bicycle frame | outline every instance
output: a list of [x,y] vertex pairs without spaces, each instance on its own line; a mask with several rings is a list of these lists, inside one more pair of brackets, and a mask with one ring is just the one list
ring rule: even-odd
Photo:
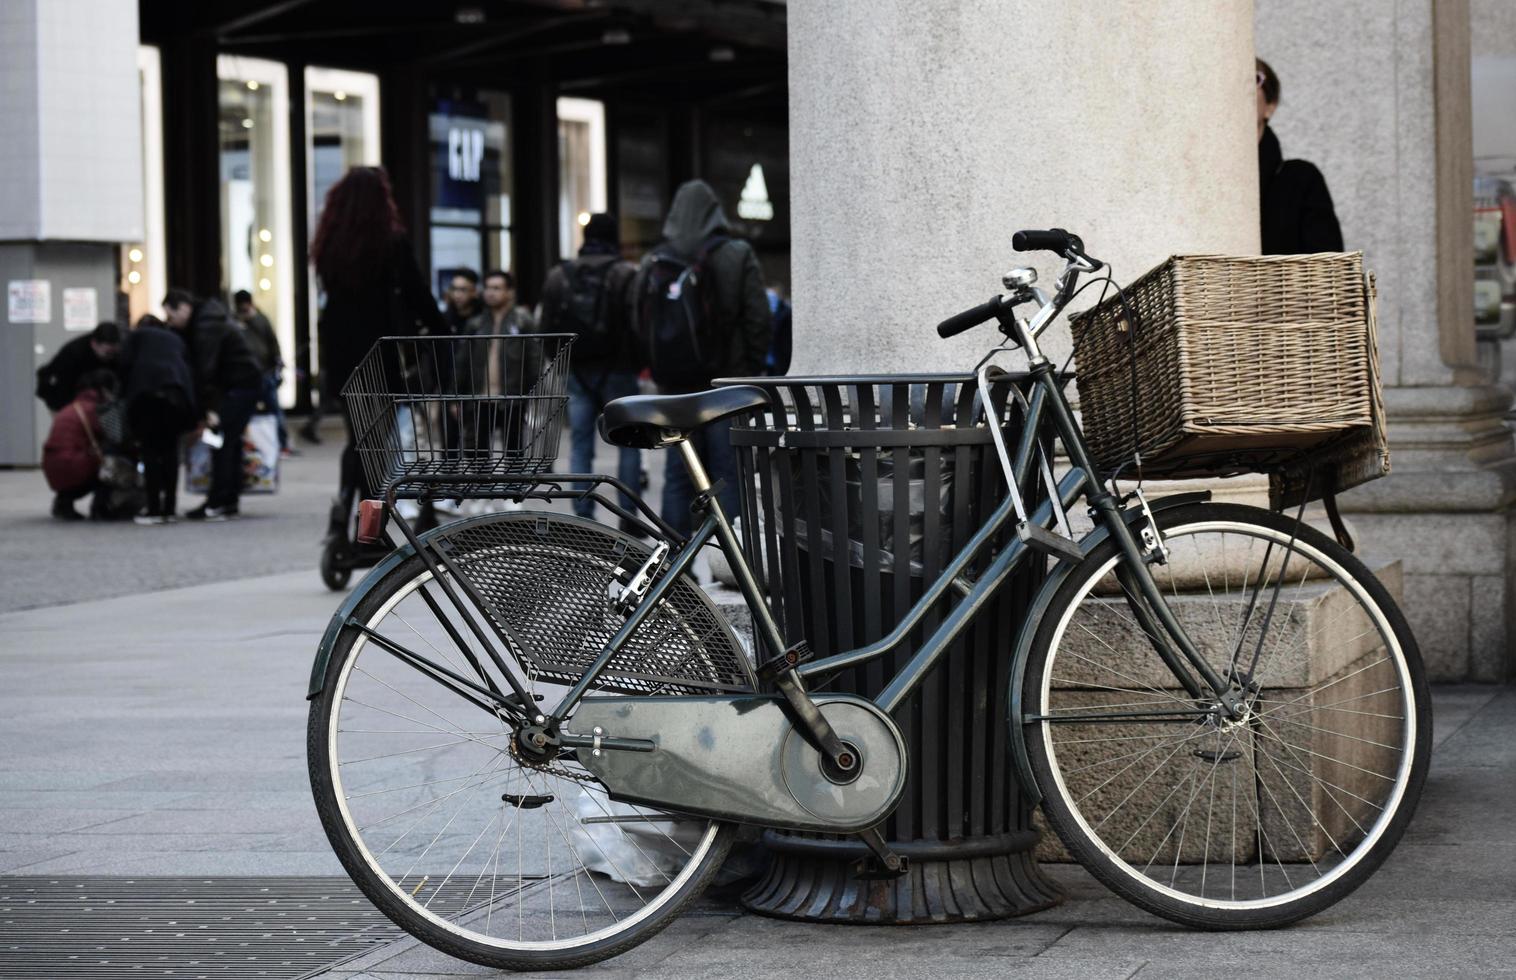
[[[959,589],[961,598],[931,635],[872,701],[887,713],[896,709],[912,694],[985,603],[1033,551],[1021,539],[1013,539],[966,590],[962,576],[977,555],[1017,516],[1010,494],[887,635],[874,643],[800,666],[801,678],[813,679],[890,654],[901,645],[950,589]],[[1158,630],[1149,633],[1180,685],[1200,697],[1207,686],[1219,698],[1229,687],[1196,651],[1168,609],[1141,556],[1141,550],[1116,501],[1091,475],[1095,470],[1051,364],[1032,365],[1031,374],[1037,387],[1025,420],[1026,432],[1039,433],[1046,411],[1075,464],[1057,483],[1058,502],[1065,509],[1084,497],[1123,552],[1134,584],[1156,613]],[[624,641],[688,565],[699,548],[715,538],[731,565],[739,589],[753,615],[756,634],[771,657],[782,654],[788,648],[727,517],[715,496],[706,495],[706,517],[682,548],[672,555],[672,564],[584,676],[545,717],[549,723],[564,722]],[[1023,486],[1036,465],[1035,438],[1022,438],[1012,465],[1014,478]],[[711,486],[699,460],[687,443],[679,444],[697,490],[705,492]],[[1046,530],[1054,527],[1057,512],[1049,499],[1030,518]],[[1164,635],[1178,645],[1177,657]],[[1036,621],[1028,621],[1021,629],[1035,629]],[[1153,623],[1144,610],[1142,621]],[[1199,682],[1189,671],[1200,673]]]

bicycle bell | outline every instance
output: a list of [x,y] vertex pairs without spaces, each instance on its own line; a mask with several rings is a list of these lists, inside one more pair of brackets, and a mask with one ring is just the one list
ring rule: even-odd
[[1002,278],[1003,287],[1008,291],[1016,291],[1030,286],[1037,281],[1037,272],[1034,268],[1026,267],[1019,267],[1011,270],[1004,274]]

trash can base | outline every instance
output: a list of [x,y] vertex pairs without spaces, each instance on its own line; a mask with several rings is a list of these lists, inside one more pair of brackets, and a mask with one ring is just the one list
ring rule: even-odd
[[[864,849],[858,841],[805,838],[771,832],[763,836],[773,858],[765,871],[741,899],[748,910],[777,918],[838,924],[879,925],[937,924],[1002,919],[1043,911],[1060,903],[1064,897],[1033,860],[1036,832],[1022,832],[950,842],[924,841],[890,845],[909,857],[909,871],[901,878],[862,881],[855,876],[856,849]],[[961,857],[925,856],[921,853],[941,855],[945,850],[959,850]]]

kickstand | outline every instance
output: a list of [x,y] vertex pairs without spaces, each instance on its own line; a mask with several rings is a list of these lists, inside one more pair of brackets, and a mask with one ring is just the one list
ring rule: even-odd
[[873,853],[869,856],[860,859],[854,863],[853,878],[861,880],[886,880],[898,878],[908,873],[909,859],[892,851],[876,826],[860,832],[856,835]]

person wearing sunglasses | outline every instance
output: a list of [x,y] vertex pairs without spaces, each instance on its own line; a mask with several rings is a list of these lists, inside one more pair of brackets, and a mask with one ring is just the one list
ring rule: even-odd
[[1342,234],[1324,177],[1315,165],[1305,160],[1285,160],[1278,140],[1269,123],[1280,103],[1280,83],[1272,68],[1261,59],[1255,59],[1256,75],[1261,234],[1261,254],[1296,254],[1344,250]]

